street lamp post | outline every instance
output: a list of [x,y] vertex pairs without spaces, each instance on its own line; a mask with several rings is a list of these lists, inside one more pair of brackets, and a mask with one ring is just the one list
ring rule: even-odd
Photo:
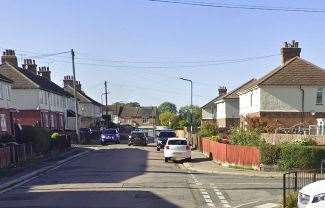
[[[193,125],[193,84],[192,80],[180,77],[179,79],[183,80],[184,81],[190,82],[190,137],[192,138],[190,138],[192,141]],[[192,142],[193,144],[193,141]]]

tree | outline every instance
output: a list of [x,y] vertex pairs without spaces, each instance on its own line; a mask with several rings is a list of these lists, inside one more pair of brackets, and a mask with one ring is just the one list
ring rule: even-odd
[[188,126],[188,125],[187,121],[180,117],[181,116],[177,116],[172,120],[170,128],[171,127],[173,129],[184,129],[184,127]]
[[164,102],[158,106],[158,113],[160,114],[166,112],[170,112],[175,114],[177,113],[177,109],[176,105],[170,102]]
[[192,115],[192,123],[194,128],[196,128],[200,126],[202,115],[202,111],[200,107],[198,106],[192,106],[192,109],[191,106],[184,106],[179,109],[179,116],[183,119],[188,123],[188,126],[190,126],[191,120],[191,113]]
[[159,120],[161,125],[171,127],[172,121],[175,119],[176,115],[176,114],[166,111],[168,112],[164,112],[159,115]]

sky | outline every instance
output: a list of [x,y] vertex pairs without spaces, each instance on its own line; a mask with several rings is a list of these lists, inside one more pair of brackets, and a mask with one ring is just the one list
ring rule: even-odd
[[[284,41],[297,40],[302,48],[301,56],[325,69],[325,13],[312,13],[269,11],[231,9],[202,7],[155,2],[144,0],[52,0],[1,0],[0,50],[15,49],[20,64],[24,58],[34,58],[39,66],[49,66],[52,72],[52,80],[62,86],[63,76],[72,74],[71,59],[69,53],[52,56],[44,56],[44,54],[60,53],[74,49],[76,53],[76,78],[81,81],[83,90],[101,103],[104,87],[104,80],[108,81],[109,92],[108,99],[109,103],[118,102],[139,102],[142,106],[158,105],[165,101],[174,102],[178,107],[190,104],[190,92],[189,83],[182,81],[179,76],[193,80],[193,104],[201,106],[217,96],[218,86],[226,86],[230,91],[252,78],[258,78],[281,64],[280,49]],[[207,2],[255,5],[261,5],[269,7],[295,7],[325,9],[325,3],[321,0],[268,0],[262,1],[236,0],[224,1],[211,0]],[[246,62],[224,63],[223,60],[236,60],[250,58]],[[251,59],[251,57],[264,57],[268,58]]]

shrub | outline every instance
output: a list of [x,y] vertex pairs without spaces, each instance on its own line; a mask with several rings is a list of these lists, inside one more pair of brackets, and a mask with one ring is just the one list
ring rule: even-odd
[[200,136],[205,137],[210,137],[217,136],[218,134],[216,125],[208,123],[206,123],[202,124],[202,126],[200,132],[199,131]]
[[294,191],[290,191],[286,196],[286,204],[285,208],[293,208],[297,207],[298,199],[298,192]]
[[305,146],[295,143],[285,143],[280,145],[280,157],[278,162],[280,169],[285,170],[299,169],[303,169],[316,168],[320,166],[321,159],[325,159],[325,149],[323,148],[318,147],[314,146]]
[[231,131],[230,139],[230,143],[233,144],[241,145],[254,146],[259,146],[261,138],[260,133],[259,131],[252,129],[246,129],[242,127],[237,127]]
[[265,141],[261,141],[259,148],[260,152],[260,157],[262,164],[271,165],[275,165],[277,162],[279,158],[279,148],[277,145],[273,145],[268,143]]
[[22,131],[22,136],[25,142],[31,142],[33,146],[33,150],[37,153],[44,153],[48,151],[50,147],[50,137],[49,130],[46,129],[41,127],[23,126]]
[[293,142],[299,145],[306,146],[316,146],[317,144],[317,143],[314,139],[307,137],[305,138],[293,140],[295,141]]
[[51,139],[54,140],[58,140],[60,138],[60,134],[56,132],[55,132],[51,135]]

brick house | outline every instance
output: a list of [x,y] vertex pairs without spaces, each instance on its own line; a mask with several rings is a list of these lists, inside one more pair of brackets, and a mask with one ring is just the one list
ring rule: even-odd
[[48,67],[41,67],[37,72],[37,65],[35,64],[35,60],[25,59],[22,67],[19,67],[16,55],[14,50],[5,50],[1,58],[0,74],[8,78],[13,81],[11,97],[14,104],[17,108],[17,113],[15,114],[16,122],[25,125],[36,125],[55,130],[64,130],[64,115],[66,111],[65,106],[66,97],[69,96],[63,89],[51,81],[51,72]]
[[123,106],[121,112],[119,116],[119,123],[122,124],[129,124],[135,126],[152,126],[156,125],[157,113],[157,107],[150,106],[146,107],[135,107]]
[[[81,88],[81,84],[78,80],[76,83],[76,87],[78,103],[79,126],[81,128],[88,128],[96,126],[96,125],[100,120],[102,116],[102,104],[99,103],[87,95]],[[73,80],[73,76],[64,76],[63,84],[64,86],[64,90],[71,95],[74,95]],[[75,121],[73,117],[67,119],[69,123],[70,124],[68,125],[73,127],[75,125]],[[75,107],[73,103],[72,103],[69,108],[68,110],[75,112]]]
[[237,94],[240,90],[244,88],[251,83],[255,81],[255,79],[251,79],[239,87],[227,93],[227,87],[221,87],[218,89],[219,93],[218,97],[217,97],[202,107],[202,122],[204,123],[206,122],[215,124],[221,128],[230,128],[238,126],[240,122],[239,109],[239,97]]
[[281,65],[270,72],[261,78],[251,83],[239,92],[241,123],[247,125],[247,119],[254,119],[266,126],[277,128],[278,127],[291,127],[302,124],[306,126],[316,124],[316,118],[325,118],[324,94],[325,86],[325,70],[301,58],[300,57],[301,48],[299,48],[298,42],[292,41],[292,43],[285,42],[281,49],[282,61]]

